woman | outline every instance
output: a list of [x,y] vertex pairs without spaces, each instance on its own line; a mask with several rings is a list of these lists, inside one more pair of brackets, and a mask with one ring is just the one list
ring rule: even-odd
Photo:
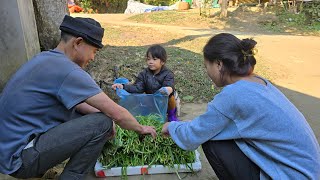
[[211,38],[203,49],[205,67],[209,76],[217,87],[225,87],[208,105],[207,111],[202,115],[189,122],[171,122],[163,125],[162,134],[170,135],[177,145],[186,150],[195,150],[201,145],[209,162],[219,179],[320,179],[320,148],[313,132],[302,114],[278,89],[265,79],[253,74],[254,67],[256,63],[254,55],[256,42],[251,39],[241,40],[230,34],[222,33]]

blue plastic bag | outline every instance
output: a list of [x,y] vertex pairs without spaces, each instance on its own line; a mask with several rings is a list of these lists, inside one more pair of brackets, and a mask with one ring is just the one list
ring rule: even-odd
[[147,116],[151,114],[155,115],[153,114],[159,115],[159,119],[157,119],[163,123],[166,121],[168,104],[168,97],[169,96],[161,94],[158,90],[156,93],[152,94],[133,94],[129,93],[123,89],[117,89],[116,92],[117,94],[120,98],[119,105],[120,105],[125,108],[134,116]]
[[121,77],[119,78],[118,78],[114,80],[114,84],[118,83],[119,84],[125,84],[129,83],[129,80],[126,78]]

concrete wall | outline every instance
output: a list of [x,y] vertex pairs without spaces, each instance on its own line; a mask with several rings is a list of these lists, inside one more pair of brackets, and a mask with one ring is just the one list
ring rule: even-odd
[[30,59],[36,54],[40,51],[39,41],[38,36],[33,7],[32,0],[1,0],[0,3],[0,42],[0,93],[11,76],[19,67]]

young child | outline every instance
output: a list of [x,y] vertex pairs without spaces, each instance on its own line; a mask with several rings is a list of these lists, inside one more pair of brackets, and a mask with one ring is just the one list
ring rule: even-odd
[[177,110],[174,95],[174,75],[171,70],[168,69],[165,65],[167,58],[167,54],[165,50],[162,46],[158,45],[153,45],[149,47],[146,53],[146,62],[149,67],[140,72],[134,84],[113,84],[112,87],[114,89],[118,88],[123,89],[130,93],[143,93],[152,94],[159,90],[160,92],[169,96],[167,115],[169,122],[174,121],[179,121],[176,115]]

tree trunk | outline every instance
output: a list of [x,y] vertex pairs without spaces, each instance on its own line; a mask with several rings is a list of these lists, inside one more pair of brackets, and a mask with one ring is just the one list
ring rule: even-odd
[[227,12],[228,4],[228,0],[220,0],[221,4],[220,3],[221,9],[220,17],[223,18],[227,17]]
[[59,27],[62,21],[64,16],[69,13],[67,5],[67,0],[33,0],[34,9],[35,13],[37,27],[41,50],[47,50],[55,48],[58,44],[60,40],[60,32]]
[[193,7],[199,8],[201,4],[201,0],[193,0],[192,3]]

